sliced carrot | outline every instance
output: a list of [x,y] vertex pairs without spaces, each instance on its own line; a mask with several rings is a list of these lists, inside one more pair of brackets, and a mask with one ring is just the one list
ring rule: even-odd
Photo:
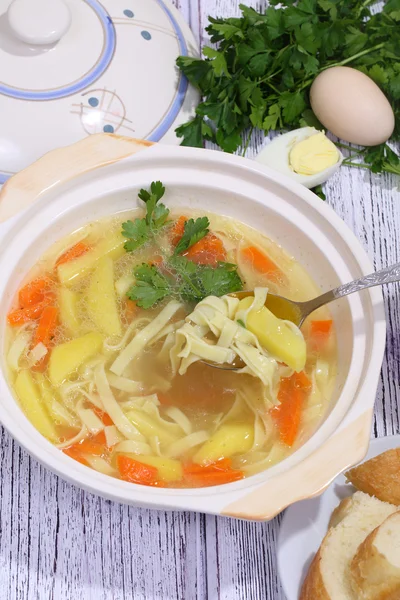
[[313,321],[310,323],[309,336],[307,340],[310,348],[315,351],[319,351],[323,349],[330,337],[332,331],[333,325],[333,320],[321,320],[319,321]]
[[185,224],[187,220],[187,218],[183,216],[180,216],[175,222],[172,227],[170,232],[171,234],[171,243],[175,246],[176,246],[183,235],[184,231]]
[[231,459],[226,458],[219,461],[205,465],[194,463],[187,464],[183,467],[185,475],[194,475],[211,473],[224,471],[231,470]]
[[25,308],[21,308],[11,311],[7,316],[7,320],[10,325],[15,326],[20,325],[26,323],[30,321],[34,321],[40,318],[45,308],[54,301],[54,294],[48,293],[42,301],[36,304]]
[[106,438],[104,430],[101,431],[90,438],[92,442],[106,446]]
[[99,433],[83,440],[68,448],[69,456],[70,454],[74,458],[77,456],[81,456],[82,453],[89,454],[96,456],[102,456],[108,453],[108,450],[106,446],[106,440],[104,431],[100,431]]
[[[35,334],[32,347],[34,348],[37,344],[42,343],[48,349],[52,346],[52,342],[58,322],[58,309],[53,306],[46,306],[43,311],[37,328]],[[33,370],[41,372],[45,371],[49,357],[49,353],[48,353],[32,367]]]
[[331,333],[333,324],[333,320],[321,320],[317,321],[312,321],[310,325],[310,331],[311,335],[320,335],[327,336]]
[[241,253],[244,259],[251,264],[254,269],[260,273],[268,276],[273,279],[282,279],[283,275],[282,271],[279,268],[268,256],[257,248],[258,247],[250,246],[241,250]]
[[107,453],[106,448],[101,444],[96,442],[90,438],[84,440],[77,445],[77,449],[81,452],[89,454],[95,456],[102,456]]
[[77,258],[85,253],[89,250],[89,246],[83,242],[79,242],[73,246],[58,258],[55,264],[55,268],[63,264],[73,260]]
[[278,427],[281,442],[289,446],[292,446],[297,436],[299,430],[304,403],[307,395],[311,388],[311,384],[305,373],[296,373],[288,378],[282,378],[280,384],[278,395],[279,405],[272,410],[272,415]]
[[223,242],[216,236],[210,233],[193,245],[184,255],[190,260],[198,264],[209,265],[215,266],[218,262],[226,260],[226,251]]
[[137,312],[137,306],[136,302],[133,301],[128,298],[125,301],[125,310],[124,310],[126,318],[129,322],[131,322]]
[[43,300],[45,296],[51,289],[54,285],[54,283],[50,278],[45,277],[33,280],[20,289],[18,296],[19,300],[20,308],[26,308],[37,304]]
[[296,438],[300,424],[304,398],[304,394],[299,389],[293,389],[287,397],[279,396],[281,404],[273,410],[273,416],[278,424],[280,439],[285,445],[292,446]]
[[187,481],[192,485],[196,487],[203,487],[215,485],[219,485],[235,481],[242,479],[244,475],[241,471],[232,469],[231,464],[231,460],[228,458],[207,465],[193,464],[184,465],[184,474]]
[[105,426],[109,426],[114,424],[112,420],[107,413],[96,407],[92,407],[93,412],[95,413]]
[[47,304],[39,303],[31,307],[24,309],[17,309],[8,313],[7,318],[8,323],[13,326],[21,325],[30,321],[33,321],[39,318]]
[[129,457],[124,455],[117,455],[117,467],[122,479],[135,483],[139,483],[148,485],[153,484],[157,481],[158,473],[158,469],[149,465],[147,465]]
[[216,485],[220,485],[240,480],[245,476],[242,471],[230,469],[231,470],[223,470],[204,473],[194,474],[188,475],[187,481],[192,485],[196,487],[206,487]]
[[43,343],[47,347],[50,345],[56,329],[58,321],[58,309],[54,306],[46,306],[43,311],[40,317],[39,323],[35,333],[33,344],[34,347],[39,343]]
[[84,465],[88,466],[88,464],[84,457],[82,456],[80,452],[76,447],[77,446],[71,446],[71,447],[63,449],[62,451],[67,455]]

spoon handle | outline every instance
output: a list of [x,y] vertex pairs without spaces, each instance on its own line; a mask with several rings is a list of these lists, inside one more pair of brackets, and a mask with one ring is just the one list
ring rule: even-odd
[[307,305],[307,312],[308,314],[314,310],[334,300],[371,287],[393,282],[400,281],[400,263],[396,264],[337,287],[306,303]]

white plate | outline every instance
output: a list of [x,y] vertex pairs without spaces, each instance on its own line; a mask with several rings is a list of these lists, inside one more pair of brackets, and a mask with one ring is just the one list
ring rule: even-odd
[[[331,514],[334,509],[344,497],[351,495],[354,491],[354,487],[347,483],[343,474],[337,477],[326,491],[320,496],[314,499],[302,501],[293,505],[287,509],[284,515],[278,541],[278,568],[281,581],[287,600],[298,600],[301,586],[310,564],[326,533]],[[374,439],[370,445],[366,460],[376,456],[390,449],[400,446],[400,435]]]

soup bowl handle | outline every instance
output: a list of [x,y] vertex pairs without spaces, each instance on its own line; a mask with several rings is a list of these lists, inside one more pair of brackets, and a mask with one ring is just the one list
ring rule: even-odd
[[153,145],[154,143],[127,137],[104,133],[89,136],[74,144],[51,151],[32,164],[9,179],[0,191],[0,223],[4,222],[31,205],[40,195],[54,186],[67,181],[94,169],[108,165],[128,157]]
[[243,495],[223,508],[221,515],[238,518],[265,521],[270,520],[293,503],[320,495],[330,484],[337,475],[358,463],[364,458],[368,450],[373,413],[373,409],[364,412],[344,428],[339,430],[306,459],[294,467],[262,484],[252,491]]

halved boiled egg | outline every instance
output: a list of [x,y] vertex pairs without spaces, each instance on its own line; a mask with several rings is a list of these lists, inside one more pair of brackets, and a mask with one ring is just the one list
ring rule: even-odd
[[333,175],[339,168],[343,160],[343,155],[333,143],[326,136],[324,132],[311,127],[303,127],[281,135],[272,140],[257,156],[256,160],[261,163],[290,177],[308,188],[312,188],[323,183]]

